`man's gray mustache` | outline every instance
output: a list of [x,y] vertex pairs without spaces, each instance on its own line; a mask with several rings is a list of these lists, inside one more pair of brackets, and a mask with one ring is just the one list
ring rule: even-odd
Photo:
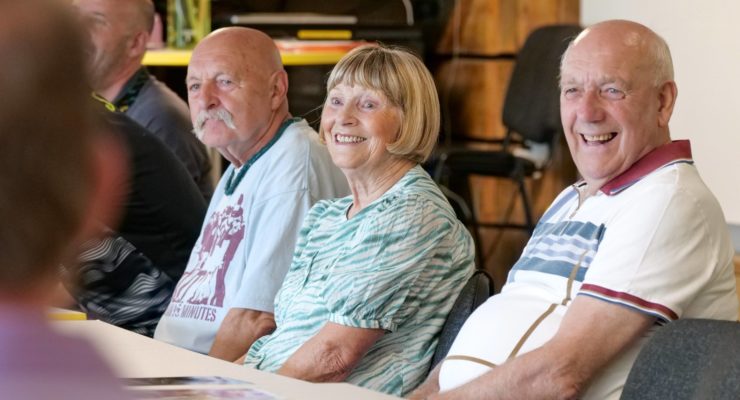
[[200,140],[203,135],[203,127],[206,121],[210,120],[223,121],[226,126],[231,129],[235,129],[236,128],[233,121],[233,117],[231,113],[224,109],[219,109],[215,110],[202,111],[197,115],[193,130],[193,132]]

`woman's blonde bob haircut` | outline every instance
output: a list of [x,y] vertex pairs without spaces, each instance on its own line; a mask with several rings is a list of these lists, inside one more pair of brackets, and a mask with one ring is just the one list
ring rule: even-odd
[[[352,50],[341,59],[331,72],[327,84],[327,93],[340,84],[351,86],[358,85],[382,93],[392,104],[401,110],[401,127],[396,140],[387,145],[388,152],[396,156],[410,160],[416,163],[422,163],[429,157],[438,139],[440,122],[440,106],[434,81],[429,71],[417,57],[404,49],[380,45],[366,45]],[[326,140],[322,126],[319,132],[322,140]]]

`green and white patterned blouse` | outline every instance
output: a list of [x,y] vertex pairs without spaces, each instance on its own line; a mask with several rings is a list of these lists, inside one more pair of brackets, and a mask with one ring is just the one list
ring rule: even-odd
[[407,394],[422,382],[426,376],[442,325],[459,292],[474,269],[474,248],[472,239],[465,227],[457,220],[451,207],[436,185],[421,167],[416,166],[382,196],[348,220],[346,216],[352,201],[351,196],[336,200],[319,202],[310,211],[301,230],[292,264],[275,301],[275,316],[277,328],[273,333],[256,341],[248,352],[245,364],[266,371],[275,371],[304,343],[316,334],[328,321],[350,327],[383,329],[387,332],[375,343],[346,380],[353,384],[399,396]]

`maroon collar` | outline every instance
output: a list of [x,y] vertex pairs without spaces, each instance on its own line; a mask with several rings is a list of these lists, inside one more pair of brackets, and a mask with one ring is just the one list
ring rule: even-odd
[[656,170],[669,165],[680,162],[689,163],[693,164],[690,142],[687,140],[677,140],[659,147],[646,154],[625,171],[601,187],[600,191],[607,195],[615,195],[642,179],[644,177]]

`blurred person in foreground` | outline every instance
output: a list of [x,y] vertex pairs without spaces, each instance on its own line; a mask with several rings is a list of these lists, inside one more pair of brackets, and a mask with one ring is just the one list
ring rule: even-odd
[[46,320],[47,306],[57,284],[59,263],[74,259],[80,243],[95,234],[99,221],[112,222],[122,177],[124,160],[113,139],[97,132],[90,102],[87,82],[83,79],[85,68],[81,35],[65,5],[53,0],[0,0],[0,94],[0,191],[2,198],[0,205],[0,349],[0,397],[12,399],[126,399],[109,369],[86,342],[56,333]]
[[210,176],[211,166],[205,146],[194,137],[187,104],[173,91],[149,73],[142,63],[154,21],[155,8],[151,0],[73,0],[74,4],[91,36],[91,83],[94,91],[110,102],[119,110],[141,125],[164,143],[185,167],[207,203],[213,192],[213,184]]
[[327,83],[327,96],[323,109],[320,135],[327,144],[333,161],[342,170],[350,184],[351,195],[337,200],[321,201],[314,206],[303,224],[291,267],[275,301],[276,331],[256,341],[246,356],[245,365],[313,382],[344,381],[393,395],[404,395],[417,386],[426,375],[444,322],[459,292],[474,269],[474,253],[471,236],[458,220],[445,197],[420,165],[429,155],[437,141],[440,116],[438,98],[432,77],[419,59],[402,49],[367,46],[350,51],[334,68]]
[[690,144],[687,140],[670,141],[669,122],[677,95],[670,52],[664,40],[646,27],[630,21],[606,21],[584,30],[568,47],[561,62],[561,117],[569,149],[583,180],[564,190],[543,216],[501,292],[479,307],[463,325],[447,356],[412,398],[445,399],[618,399],[630,369],[642,345],[660,326],[680,318],[737,319],[738,306],[732,260],[734,252],[721,208],[700,177],[692,159]]
[[216,189],[186,269],[155,332],[156,339],[233,362],[244,355],[253,341],[274,329],[273,311],[274,297],[290,265],[297,236],[302,222],[312,205],[319,200],[344,195],[348,192],[346,180],[332,163],[326,148],[304,119],[290,116],[287,99],[288,81],[278,50],[270,37],[254,29],[232,27],[215,31],[202,40],[193,51],[186,78],[192,120],[198,138],[208,146],[216,148],[230,163]]

